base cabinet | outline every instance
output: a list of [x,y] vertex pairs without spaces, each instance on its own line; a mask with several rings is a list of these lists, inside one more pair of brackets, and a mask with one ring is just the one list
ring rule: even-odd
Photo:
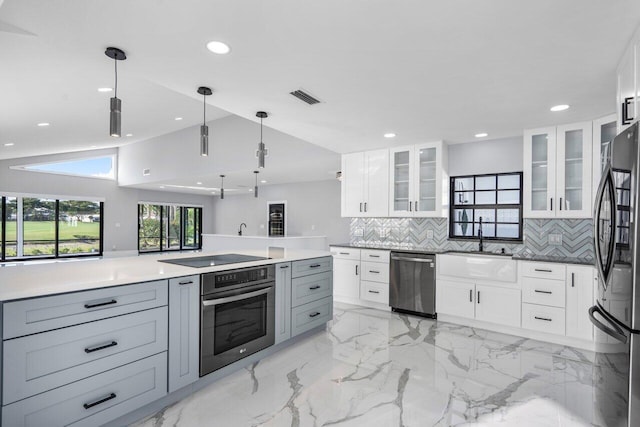
[[566,289],[566,335],[572,337],[587,340],[592,340],[594,335],[593,325],[588,318],[588,310],[593,305],[594,297],[594,289],[597,288],[597,276],[593,267],[589,266],[567,266]]
[[[291,337],[325,324],[333,318],[333,276],[331,272],[333,261],[331,257],[325,257],[309,260],[292,262],[293,277],[290,286],[290,325]],[[327,269],[320,269],[316,272],[302,276],[298,276],[294,273],[300,270],[300,266],[306,263],[313,265],[326,265]]]
[[200,275],[169,279],[169,338],[168,371],[168,385],[170,393],[196,381],[199,377],[199,350],[200,306]]
[[475,285],[472,283],[461,282],[449,280],[438,280],[436,288],[436,312],[439,313],[468,318],[473,319],[475,316],[475,308],[474,297]]
[[334,295],[338,297],[355,298],[359,298],[360,286],[360,260],[354,260],[335,258],[334,263]]
[[276,313],[275,326],[275,344],[285,341],[291,337],[291,297],[292,271],[290,262],[276,264],[275,269],[276,278],[275,282],[276,290],[275,313]]
[[506,288],[478,284],[476,287],[476,306],[475,319],[493,323],[497,323],[508,326],[520,327],[521,311],[521,290]]

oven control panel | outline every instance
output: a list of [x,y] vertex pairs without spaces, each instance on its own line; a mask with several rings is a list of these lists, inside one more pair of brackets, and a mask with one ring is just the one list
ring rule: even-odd
[[202,275],[202,295],[238,285],[243,285],[251,283],[259,283],[265,281],[273,280],[275,276],[275,268],[272,264],[267,266],[254,267],[230,270],[222,272],[210,273],[206,273]]

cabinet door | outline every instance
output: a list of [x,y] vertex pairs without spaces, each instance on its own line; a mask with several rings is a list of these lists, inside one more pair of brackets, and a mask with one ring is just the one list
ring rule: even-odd
[[390,184],[389,211],[389,215],[402,217],[413,216],[413,202],[412,198],[413,192],[413,184],[412,176],[414,175],[413,154],[413,147],[404,147],[402,148],[393,148],[389,150],[390,162]]
[[389,213],[389,150],[385,149],[366,152],[365,157],[366,166],[365,183],[364,216],[373,217],[387,217]]
[[169,284],[169,342],[168,381],[170,393],[196,381],[199,377],[199,370],[200,290],[199,275],[170,279]]
[[637,109],[636,99],[637,91],[635,77],[635,47],[632,42],[625,51],[617,70],[617,76],[618,92],[617,96],[618,126],[618,132],[621,132],[629,126],[637,117],[636,109]]
[[291,262],[276,264],[275,269],[276,278],[275,283],[276,289],[275,314],[276,312],[275,329],[275,345],[290,338],[291,336],[291,286],[292,282],[291,273]]
[[436,312],[439,313],[469,318],[474,318],[475,312],[474,302],[475,296],[474,292],[475,288],[474,284],[469,283],[445,280],[438,280],[436,288]]
[[356,217],[363,216],[364,212],[364,184],[365,171],[364,152],[348,154],[342,155],[341,207],[341,215],[344,217]]
[[555,218],[555,210],[558,203],[554,201],[555,193],[556,128],[543,128],[525,131],[524,136],[524,154],[523,175],[524,205],[523,216],[529,218]]
[[617,134],[616,114],[610,115],[593,121],[592,150],[592,200],[593,202],[600,182],[601,175],[610,157],[611,151],[611,142]]
[[333,266],[333,291],[335,297],[358,298],[360,289],[360,261],[335,258]]
[[559,126],[557,130],[556,180],[557,184],[556,191],[557,202],[556,217],[569,218],[592,218],[591,189],[592,149],[592,122],[583,122],[574,124]]
[[593,293],[595,272],[593,267],[589,266],[583,266],[567,265],[566,290],[566,335],[572,337],[578,338],[591,341],[593,338],[593,327],[588,317],[588,310],[594,303]]
[[520,327],[521,323],[521,295],[520,290],[516,289],[504,288],[485,285],[476,285],[476,310],[475,308],[476,319],[508,326]]
[[443,142],[437,142],[415,146],[413,186],[414,196],[413,195],[414,203],[413,208],[415,216],[426,217],[434,217],[443,216],[443,180],[443,163]]

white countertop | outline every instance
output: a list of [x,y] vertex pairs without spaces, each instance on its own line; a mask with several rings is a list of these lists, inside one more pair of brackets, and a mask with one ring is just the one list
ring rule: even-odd
[[161,259],[188,258],[227,253],[235,253],[265,257],[269,256],[266,250],[244,250],[180,253],[167,253],[120,258],[67,260],[47,263],[21,263],[0,265],[0,301],[5,301],[71,292],[171,278],[218,271],[327,256],[331,256],[330,252],[313,250],[289,249],[284,251],[281,257],[265,260],[199,268],[187,267],[157,261]]
[[242,235],[242,236],[235,234],[236,235],[216,234],[203,234],[203,236],[218,237],[230,238],[230,237],[234,238],[249,239],[272,239],[276,240],[287,239],[309,239],[326,238],[326,236],[271,236],[263,235],[265,236],[251,235]]

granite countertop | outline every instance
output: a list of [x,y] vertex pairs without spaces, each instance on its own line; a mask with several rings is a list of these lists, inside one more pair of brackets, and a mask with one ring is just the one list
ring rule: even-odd
[[234,250],[233,253],[266,257],[271,259],[198,268],[182,266],[158,261],[164,259],[189,258],[228,253],[231,251],[222,251],[179,253],[168,253],[118,258],[94,259],[41,263],[6,263],[0,267],[0,301],[4,301],[72,292],[179,277],[219,271],[328,256],[332,255],[326,251],[295,249],[285,249],[275,254],[264,250]]
[[[485,255],[508,256],[515,260],[520,260],[544,262],[550,262],[581,265],[594,265],[594,259],[573,257],[569,257],[550,255],[538,255],[527,252],[519,252],[511,254],[508,253],[504,254],[497,252],[483,252]],[[478,254],[478,251],[472,251],[454,250],[431,248],[405,248],[397,246],[360,245],[346,243],[343,244],[332,244],[329,246],[344,247],[362,249],[371,249],[399,251],[413,253],[444,254]]]

